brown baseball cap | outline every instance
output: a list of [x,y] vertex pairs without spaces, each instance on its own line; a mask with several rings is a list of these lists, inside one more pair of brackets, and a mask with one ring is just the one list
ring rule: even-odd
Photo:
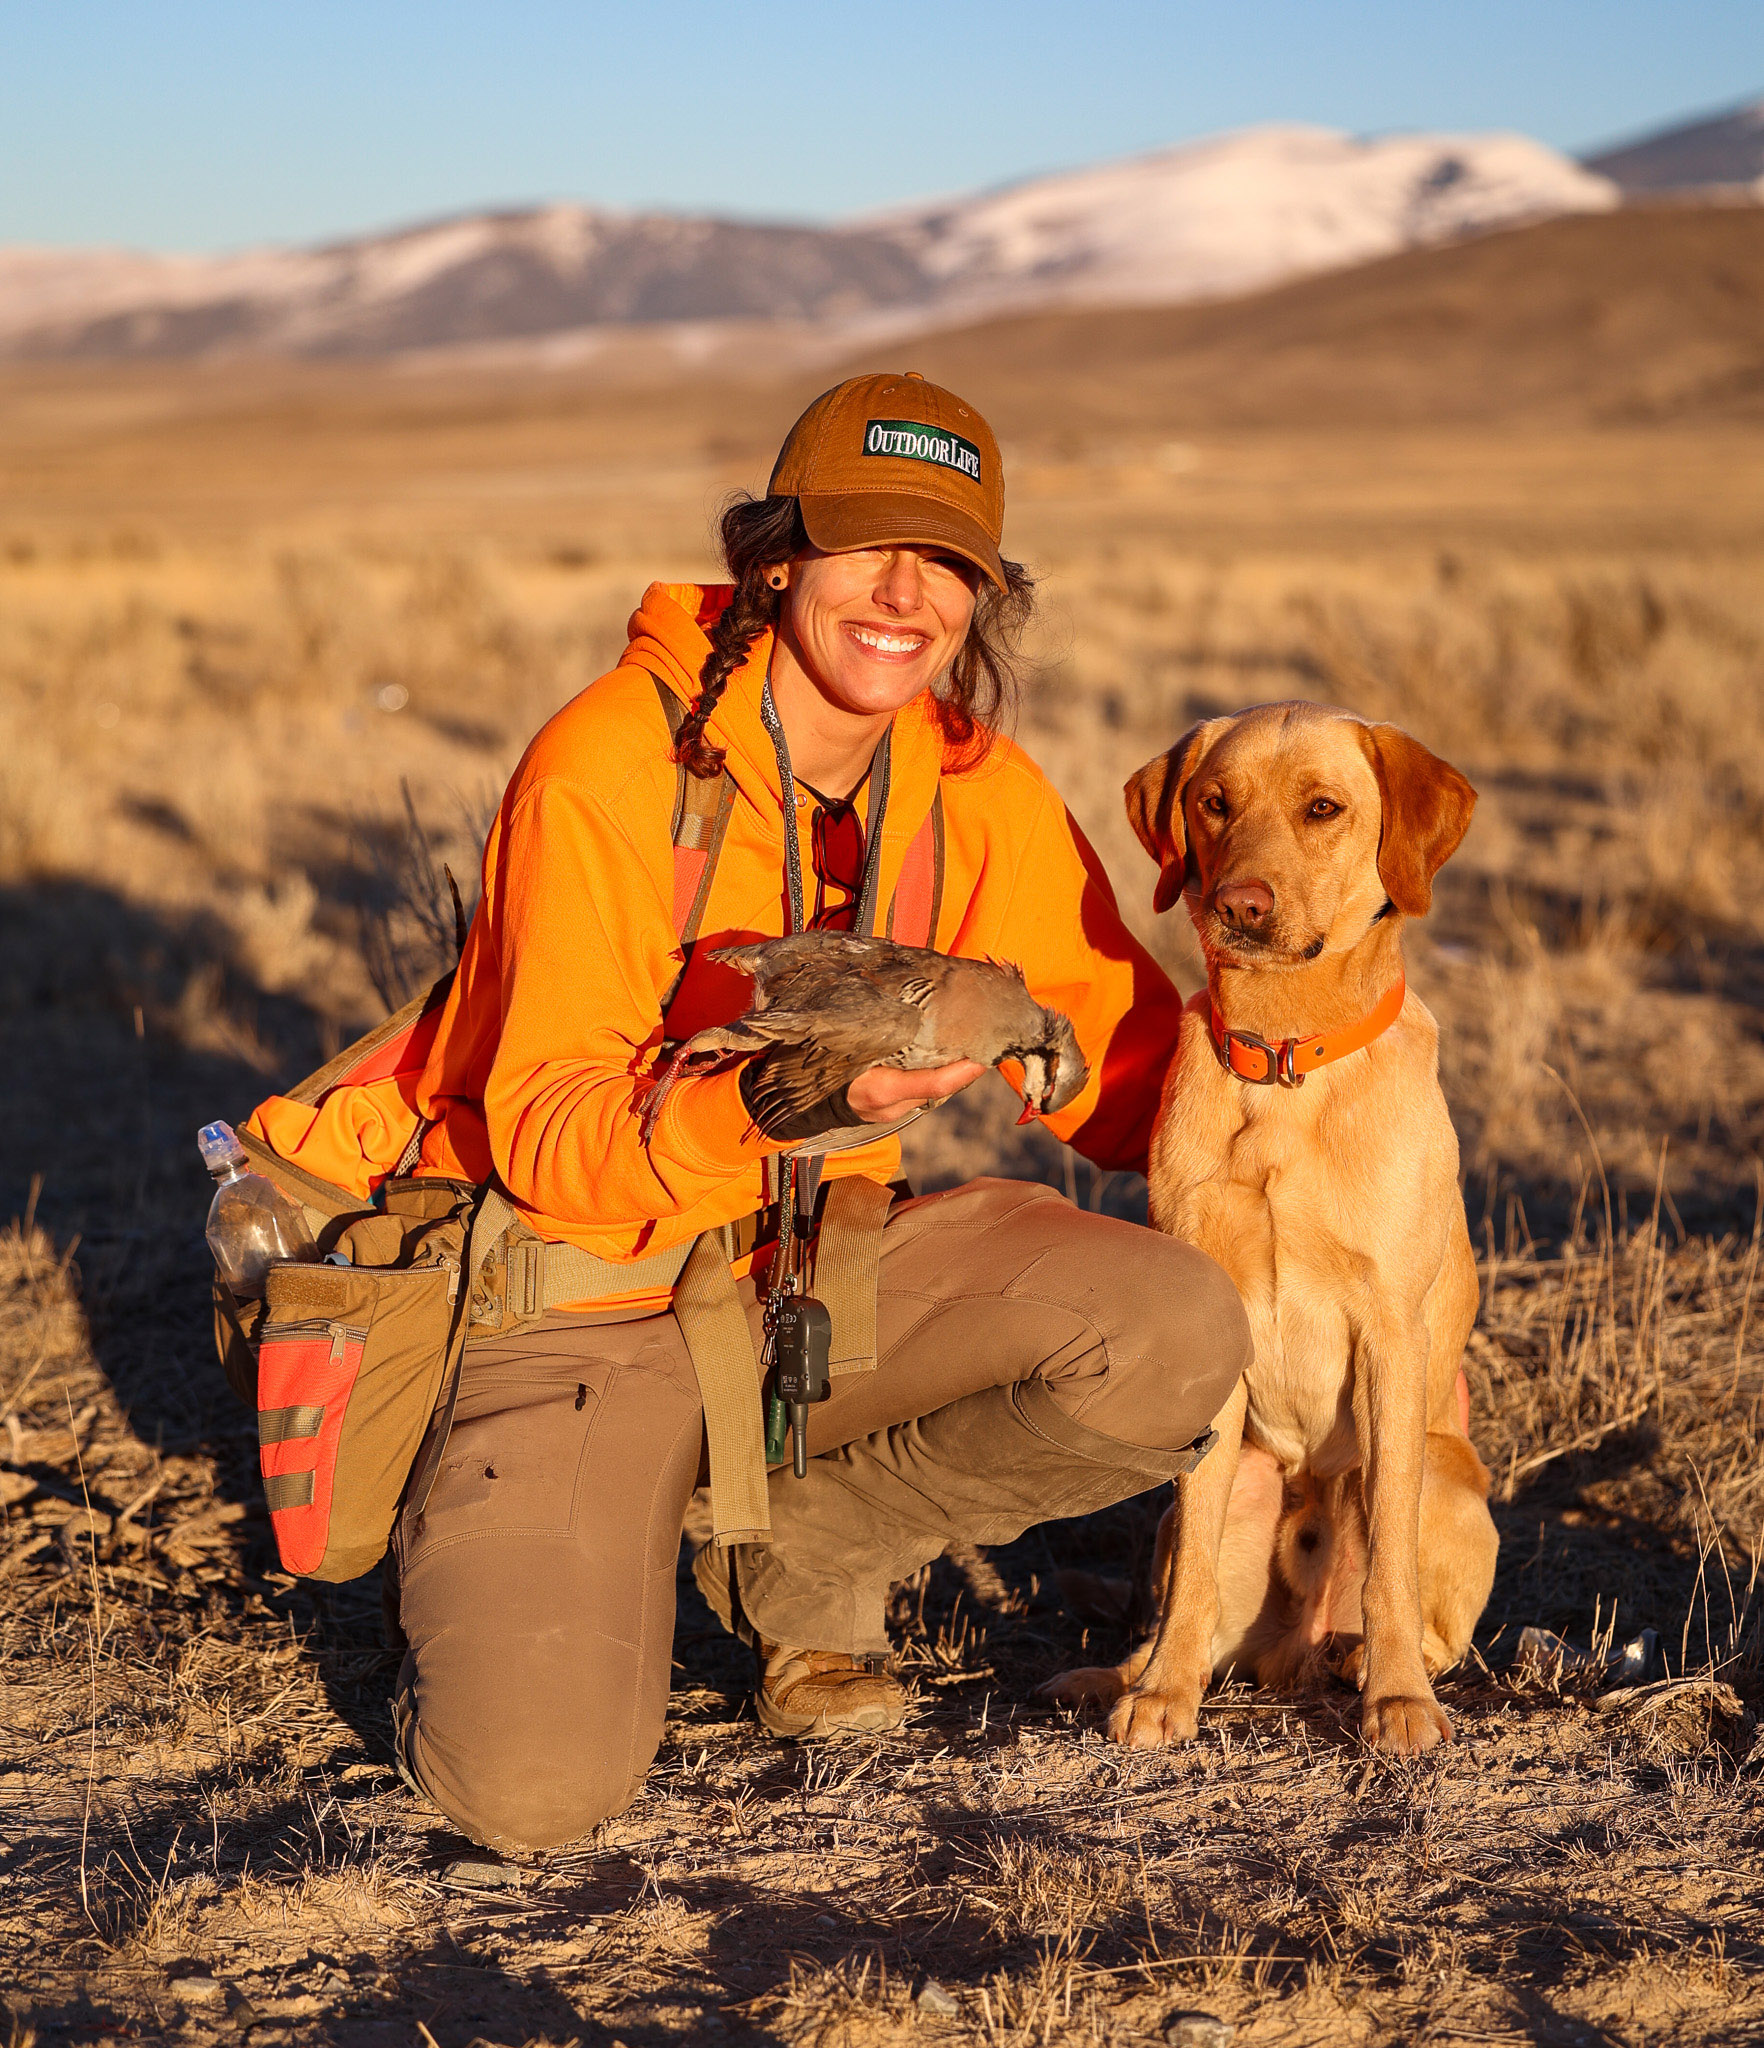
[[1002,590],[1006,582],[999,552],[1004,508],[1003,474],[997,442],[984,419],[970,405],[915,372],[876,374],[847,380],[817,398],[791,429],[772,473],[767,494],[797,497],[806,531],[815,546],[831,553],[887,545],[932,545],[949,549],[975,564]]

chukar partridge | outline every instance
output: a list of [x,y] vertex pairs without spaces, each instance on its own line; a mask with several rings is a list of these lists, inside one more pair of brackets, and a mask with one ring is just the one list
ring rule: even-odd
[[773,1135],[877,1065],[921,1072],[967,1058],[991,1066],[1009,1058],[1022,1065],[1023,1122],[1066,1106],[1084,1088],[1089,1072],[1068,1017],[1035,1001],[1018,968],[992,961],[953,957],[875,937],[815,931],[714,952],[711,957],[753,977],[754,995],[748,1013],[728,1024],[702,1030],[680,1046],[662,1072],[646,1108],[645,1127],[652,1125],[671,1082],[684,1072],[702,1072],[730,1057],[768,1053],[747,1098],[761,1129]]

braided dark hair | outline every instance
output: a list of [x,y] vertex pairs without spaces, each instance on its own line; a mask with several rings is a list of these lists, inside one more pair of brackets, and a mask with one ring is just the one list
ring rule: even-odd
[[696,777],[707,779],[721,774],[726,753],[705,738],[705,727],[734,671],[741,666],[754,640],[777,622],[781,593],[769,586],[768,573],[808,549],[809,543],[794,496],[756,500],[742,493],[725,508],[720,524],[721,549],[735,590],[730,603],[710,630],[710,650],[700,671],[698,694],[676,737],[674,759]]
[[[767,582],[770,571],[806,552],[811,546],[795,496],[756,499],[743,492],[726,505],[720,523],[721,552],[735,589],[730,603],[713,626],[694,704],[677,735],[673,759],[698,778],[721,774],[725,751],[709,743],[704,730],[731,676],[742,663],[756,637],[777,623],[781,594]],[[934,716],[958,768],[984,757],[993,735],[1013,719],[1020,690],[1015,658],[1020,637],[1033,611],[1034,581],[1019,563],[1003,560],[1007,587],[1002,591],[987,578],[981,579],[970,629],[935,698]]]

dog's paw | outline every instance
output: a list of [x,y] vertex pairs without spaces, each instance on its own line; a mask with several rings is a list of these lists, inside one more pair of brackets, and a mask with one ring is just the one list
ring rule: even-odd
[[1429,1680],[1435,1679],[1455,1667],[1463,1658],[1464,1648],[1455,1649],[1437,1634],[1433,1627],[1426,1627],[1423,1632],[1422,1645],[1423,1664]]
[[1071,1708],[1111,1707],[1122,1697],[1126,1682],[1119,1667],[1086,1667],[1060,1674],[1035,1687],[1036,1698]]
[[1198,1701],[1181,1700],[1175,1694],[1136,1690],[1126,1693],[1115,1706],[1108,1721],[1106,1734],[1110,1740],[1132,1748],[1156,1748],[1194,1740],[1198,1732]]
[[1434,1699],[1423,1696],[1393,1696],[1365,1701],[1362,1713],[1362,1733],[1369,1744],[1384,1753],[1396,1755],[1416,1755],[1455,1738],[1450,1719]]
[[1366,1647],[1363,1637],[1341,1637],[1334,1640],[1326,1657],[1328,1667],[1338,1679],[1356,1690],[1364,1690]]

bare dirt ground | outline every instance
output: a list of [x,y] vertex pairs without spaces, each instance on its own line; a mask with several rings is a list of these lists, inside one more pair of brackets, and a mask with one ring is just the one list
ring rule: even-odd
[[[951,1554],[897,1595],[896,1618],[918,1708],[900,1735],[828,1746],[775,1745],[743,1713],[751,1669],[682,1580],[676,1687],[664,1749],[636,1806],[579,1847],[491,1871],[395,1778],[384,1730],[393,1659],[379,1647],[376,1583],[314,1590],[279,1574],[254,1486],[254,1432],[215,1398],[192,1315],[119,1273],[89,1336],[69,1264],[39,1231],[0,1246],[11,1443],[3,1577],[5,1868],[1,1924],[19,2038],[471,2043],[1147,2039],[1184,2009],[1235,2022],[1246,2041],[1729,2041],[1764,2030],[1753,1578],[1731,1535],[1756,1517],[1761,1362],[1739,1330],[1755,1291],[1758,1248],[1633,1238],[1617,1258],[1491,1259],[1472,1369],[1479,1440],[1497,1470],[1503,1562],[1476,1663],[1444,1684],[1460,1737],[1448,1752],[1403,1765],[1364,1752],[1346,1689],[1291,1703],[1236,1689],[1213,1697],[1193,1749],[1127,1754],[1030,1701],[1034,1682],[1125,1629],[1085,1620],[1145,1563],[1158,1500],[1043,1530],[997,1554]],[[1586,1637],[1657,1628],[1668,1652],[1650,1687],[1607,1692],[1597,1676],[1511,1661],[1522,1620]],[[157,1367],[131,1368],[150,1318],[163,1346]]]
[[[1043,571],[1046,603],[1022,737],[1056,776],[1149,939],[1191,987],[1187,933],[1148,914],[1149,872],[1118,813],[1120,780],[1196,715],[1273,696],[1312,695],[1399,720],[1470,772],[1484,800],[1410,963],[1442,1023],[1486,1300],[1469,1359],[1476,1439],[1495,1474],[1502,1566],[1473,1663],[1445,1682],[1460,1741],[1412,1765],[1368,1756],[1344,1689],[1296,1702],[1220,1694],[1191,1750],[1128,1756],[1031,1700],[1036,1680],[1130,1637],[1160,1498],[940,1562],[896,1598],[917,1713],[898,1737],[824,1748],[772,1745],[746,1715],[749,1668],[683,1581],[669,1737],[638,1804],[579,1847],[488,1874],[390,1770],[377,1584],[311,1589],[279,1574],[255,1482],[254,1434],[214,1369],[200,1304],[204,1193],[191,1133],[314,1065],[434,964],[436,862],[466,870],[483,813],[537,721],[609,661],[644,580],[703,569],[707,511],[757,474],[803,390],[603,394],[567,380],[29,372],[0,384],[0,1047],[0,1432],[0,1971],[15,2039],[579,2044],[1152,2041],[1183,2011],[1235,2024],[1238,2041],[1723,2041],[1764,2036],[1757,1565],[1764,1529],[1757,1168],[1764,1132],[1764,463],[1746,430],[1038,436],[1032,406],[1010,417],[1014,545]],[[929,1182],[1001,1165],[1131,1213],[1137,1190],[1020,1144],[980,1095],[940,1121],[913,1166]],[[1527,1623],[1587,1645],[1658,1634],[1649,1690],[1515,1658]]]

